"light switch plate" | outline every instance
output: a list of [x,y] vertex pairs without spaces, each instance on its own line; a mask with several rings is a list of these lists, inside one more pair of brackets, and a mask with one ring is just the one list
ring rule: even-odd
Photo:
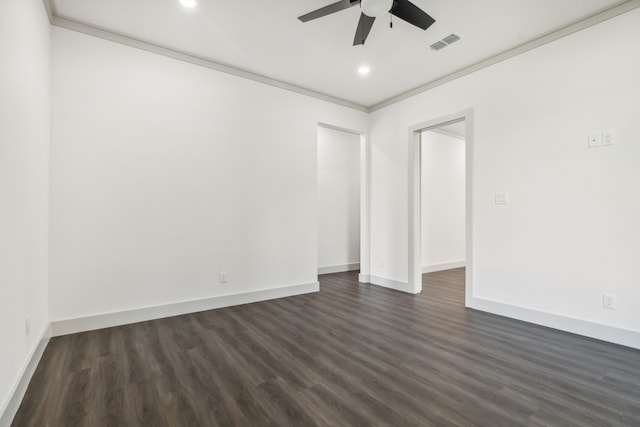
[[508,193],[504,192],[496,192],[495,195],[495,204],[498,205],[504,205],[508,204]]
[[601,145],[603,146],[607,146],[614,145],[615,141],[615,131],[613,130],[606,130],[602,132],[602,138]]
[[608,293],[603,293],[603,308],[609,309],[611,310],[615,310],[616,306],[616,295]]
[[588,147],[591,148],[601,147],[602,138],[602,134],[599,132],[590,132],[588,136]]

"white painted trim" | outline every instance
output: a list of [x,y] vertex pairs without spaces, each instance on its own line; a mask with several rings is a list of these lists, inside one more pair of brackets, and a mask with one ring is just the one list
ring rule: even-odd
[[76,318],[52,321],[52,336],[58,336],[134,323],[204,311],[226,307],[246,304],[310,293],[319,292],[319,282],[302,284],[270,289],[258,290],[235,294],[226,295],[140,308]]
[[547,44],[565,37],[640,7],[640,0],[627,0],[619,3],[609,8],[600,11],[594,14],[511,49],[498,54],[419,86],[413,89],[387,99],[369,107],[369,112],[373,112],[394,104],[411,97],[473,73]]
[[422,270],[421,201],[421,133],[426,130],[444,126],[465,120],[465,222],[466,232],[465,236],[466,244],[465,254],[466,260],[465,290],[466,306],[473,295],[473,202],[473,167],[474,133],[473,110],[469,109],[463,111],[410,126],[408,134],[408,156],[408,180],[409,184],[408,199],[408,269],[409,285],[415,294],[422,291]]
[[409,129],[409,134],[408,185],[408,282],[410,287],[417,293],[421,291],[422,287],[422,274],[421,270],[422,260],[421,236],[422,232],[421,209],[421,149],[421,130]]
[[432,129],[431,132],[447,136],[451,138],[452,138],[463,141],[465,140],[465,137],[445,129]]
[[349,264],[339,265],[320,267],[318,267],[318,275],[327,274],[337,273],[341,272],[358,271],[360,268],[360,263],[351,263]]
[[43,0],[44,5],[49,19],[50,24],[53,25],[54,23],[54,17],[57,15],[57,11],[55,5],[52,0]]
[[49,341],[51,336],[51,325],[47,324],[39,336],[37,341],[22,367],[10,392],[9,397],[0,410],[0,427],[10,427],[21,403],[33,375],[39,363]]
[[254,73],[187,53],[140,40],[58,15],[54,0],[43,0],[48,13],[51,24],[90,35],[152,52],[252,80],[320,99],[365,112],[370,113],[447,83],[544,45],[628,12],[640,6],[640,0],[630,0],[622,1],[611,7],[600,11],[592,15],[523,44],[471,65],[372,105],[367,106],[301,87],[285,82],[276,80]]
[[422,267],[422,274],[428,273],[448,270],[452,269],[461,268],[466,266],[466,261],[462,260],[460,261],[452,262],[437,264],[433,264]]
[[510,305],[486,299],[478,298],[471,298],[467,306],[473,309],[511,318],[559,330],[584,336],[633,348],[640,349],[640,331],[624,329],[613,326],[591,322],[579,319],[517,306]]
[[364,112],[370,112],[366,106],[289,83],[271,78],[227,64],[218,62],[183,51],[129,36],[102,28],[83,22],[57,15],[52,15],[51,20],[52,25],[92,36],[138,49],[218,71],[293,92]]
[[370,203],[371,197],[371,176],[372,164],[371,147],[369,134],[364,133],[360,135],[360,272],[365,275],[370,275],[371,257],[370,253],[371,217],[371,207]]
[[376,276],[371,275],[369,278],[369,283],[375,285],[392,289],[412,294],[416,294],[422,291],[421,289],[416,292],[414,288],[407,283],[387,278]]
[[[371,179],[371,147],[369,134],[365,132],[341,127],[322,122],[318,122],[317,126],[360,136],[360,258],[359,269],[361,273],[360,278],[367,277],[367,282],[359,281],[367,284],[370,271],[370,209]],[[329,274],[327,273],[321,273],[321,267],[318,267],[318,274]]]
[[360,273],[358,277],[359,283],[370,283],[371,279],[371,276],[368,274],[364,274]]
[[364,135],[365,132],[342,127],[322,122],[318,122],[318,127],[320,127],[328,129],[342,132],[347,133],[358,136]]

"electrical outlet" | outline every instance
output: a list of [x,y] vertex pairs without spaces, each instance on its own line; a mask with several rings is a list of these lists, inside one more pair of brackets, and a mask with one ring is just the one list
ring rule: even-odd
[[615,310],[616,306],[616,295],[607,293],[603,293],[603,308],[609,309],[611,310]]
[[25,323],[25,328],[26,336],[29,336],[31,331],[30,318],[30,316],[26,316]]
[[226,284],[227,282],[227,273],[225,272],[220,272],[219,275],[219,283],[222,284]]
[[590,132],[588,136],[588,147],[591,148],[601,147],[602,138],[602,134],[599,132]]

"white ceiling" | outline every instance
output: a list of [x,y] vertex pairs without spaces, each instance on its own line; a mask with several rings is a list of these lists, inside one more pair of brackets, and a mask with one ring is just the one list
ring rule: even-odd
[[[56,15],[206,58],[210,60],[366,106],[378,103],[587,17],[624,1],[608,0],[411,0],[436,19],[436,23],[425,32],[394,17],[393,29],[389,28],[389,15],[377,20],[364,46],[352,46],[360,11],[358,6],[303,24],[296,17],[331,3],[336,0],[198,0],[198,7],[189,10],[182,7],[178,0],[54,0]],[[431,44],[454,32],[463,36],[462,40],[438,52],[428,49]],[[364,78],[356,71],[362,63],[370,66],[372,72]]]

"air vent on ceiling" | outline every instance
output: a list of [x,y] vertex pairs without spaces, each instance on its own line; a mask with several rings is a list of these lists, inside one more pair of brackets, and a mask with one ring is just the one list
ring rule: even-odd
[[462,38],[459,34],[452,33],[441,40],[435,43],[430,46],[432,50],[436,50],[437,51],[442,49],[458,41]]
[[461,38],[460,36],[454,33],[451,34],[443,39],[441,40],[444,42],[449,45],[454,43],[460,40]]
[[447,47],[447,44],[442,41],[438,41],[430,46],[432,50],[436,50],[437,51]]

